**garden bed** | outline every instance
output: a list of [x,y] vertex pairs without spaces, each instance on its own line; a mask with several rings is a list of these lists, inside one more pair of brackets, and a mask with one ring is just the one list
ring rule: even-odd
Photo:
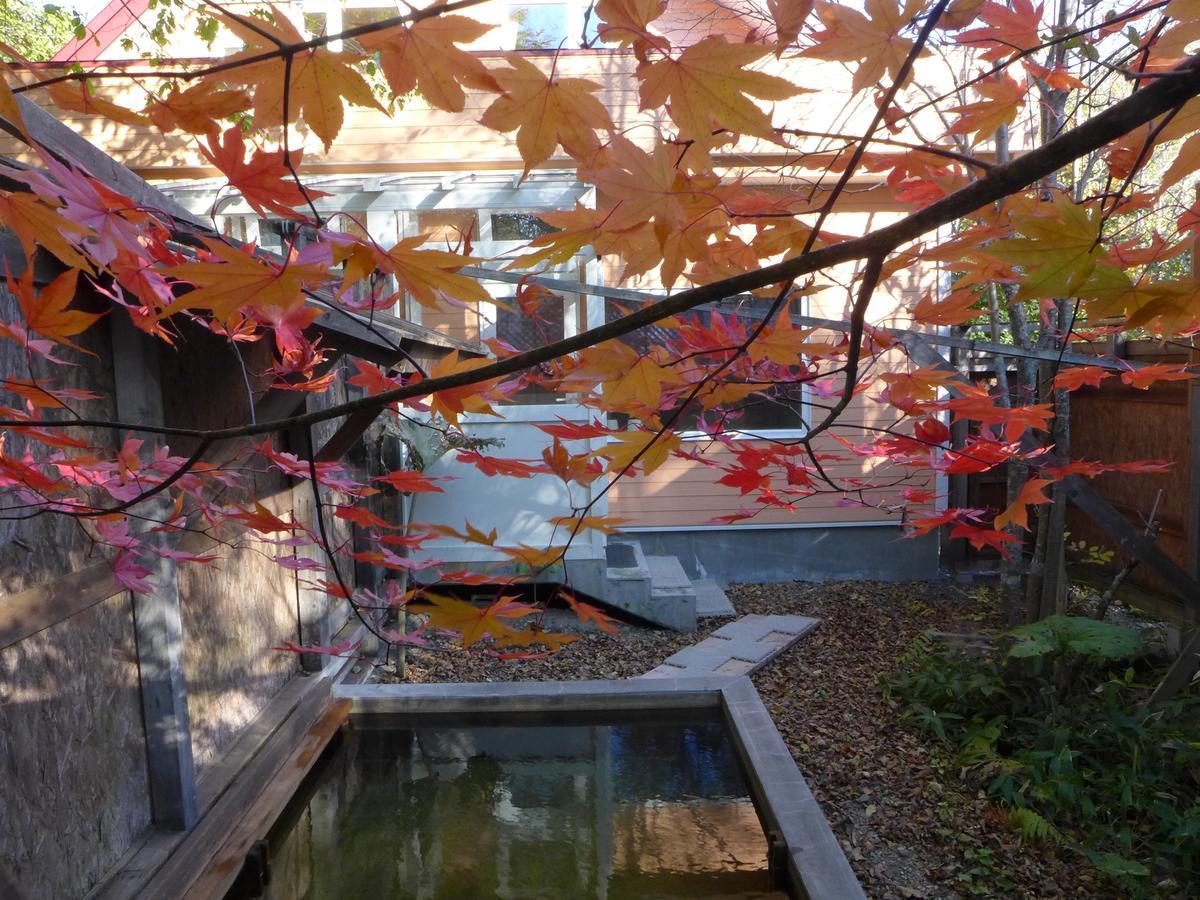
[[[995,625],[983,593],[974,597],[952,584],[818,583],[739,585],[727,591],[739,614],[804,614],[822,619],[820,629],[752,677],[757,689],[835,831],[867,893],[874,898],[997,896],[1104,896],[1105,890],[1092,869],[1080,856],[1050,844],[1025,842],[1008,824],[1007,811],[962,780],[926,736],[901,725],[902,704],[886,698],[879,677],[897,672],[914,640],[922,631],[977,632]],[[543,659],[506,661],[482,654],[409,649],[406,680],[414,682],[560,680],[634,677],[648,671],[672,653],[699,640],[725,620],[710,620],[696,633],[687,635],[622,626],[617,637],[559,619],[545,623],[548,628],[575,627],[582,637],[560,653]]]

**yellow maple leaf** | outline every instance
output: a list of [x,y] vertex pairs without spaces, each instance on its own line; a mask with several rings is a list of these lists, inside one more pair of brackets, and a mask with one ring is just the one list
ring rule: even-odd
[[655,440],[656,432],[641,430],[634,430],[613,435],[614,442],[607,444],[599,453],[610,460],[607,470],[609,473],[622,471],[636,462],[641,465],[643,472],[648,475],[664,463],[672,451],[678,448],[681,443],[679,436],[673,433],[664,433]]
[[579,173],[582,180],[595,184],[606,203],[606,228],[615,231],[636,228],[653,219],[657,233],[665,234],[679,226],[685,219],[684,193],[676,189],[679,178],[671,152],[662,142],[657,142],[651,154],[643,151],[624,136],[614,135],[602,162],[595,166],[580,167]]
[[686,48],[677,56],[639,64],[637,75],[641,80],[640,97],[642,110],[666,107],[683,140],[707,138],[715,128],[736,132],[770,139],[774,131],[769,116],[750,99],[783,100],[806,90],[785,79],[749,69],[749,65],[772,51],[769,46],[749,43],[731,43],[722,36],[710,36]]
[[32,194],[14,193],[0,196],[0,223],[17,234],[27,258],[32,259],[39,244],[69,267],[91,272],[93,267],[64,234],[71,234],[75,240],[95,235],[92,230],[67,218]]
[[159,129],[166,132],[178,129],[193,134],[209,134],[218,131],[217,121],[230,117],[250,107],[252,99],[244,90],[224,88],[213,82],[202,82],[183,90],[173,85],[164,97],[152,99],[145,112]]
[[1072,297],[1085,284],[1104,254],[1099,242],[1100,214],[1073,202],[1065,195],[1061,194],[1035,214],[1014,217],[1014,226],[1024,237],[999,241],[986,248],[984,255],[1025,267],[1026,271],[1013,302],[1032,299]]
[[[476,302],[489,302],[491,298],[487,291],[477,280],[456,272],[465,265],[478,264],[481,260],[447,251],[432,249],[419,249],[426,239],[424,235],[416,235],[402,240],[385,252],[375,252],[375,262],[380,270],[394,275],[402,289],[425,307],[433,309],[443,308],[447,299],[461,303]],[[360,255],[358,265],[362,264]]]
[[195,289],[182,295],[158,314],[161,319],[183,309],[209,309],[220,322],[227,322],[242,307],[276,308],[287,311],[304,303],[303,288],[308,283],[318,284],[329,278],[326,269],[318,263],[299,264],[292,262],[282,266],[217,240],[205,239],[206,248],[221,261],[198,261],[162,269],[164,275],[193,285]]
[[655,410],[658,406],[662,396],[664,384],[668,385],[680,382],[679,376],[671,370],[661,366],[648,357],[642,357],[612,380],[605,382],[604,387],[606,406],[618,409],[632,401],[643,405],[650,410]]
[[368,53],[379,53],[379,64],[389,85],[397,97],[417,90],[425,101],[436,108],[451,112],[461,112],[465,105],[464,87],[500,93],[500,86],[477,57],[456,45],[473,43],[495,27],[460,15],[438,15],[421,20],[410,26],[400,25],[360,37],[359,42]]
[[549,75],[519,55],[508,54],[504,57],[511,68],[494,70],[492,74],[504,93],[491,104],[479,120],[485,127],[504,132],[517,130],[516,143],[525,165],[525,174],[552,155],[559,144],[575,159],[589,161],[600,147],[595,130],[609,130],[615,127],[603,105],[594,95],[602,86],[587,79]]
[[[290,70],[284,59],[276,57],[231,68],[210,77],[218,82],[235,82],[253,86],[254,125],[258,128],[269,128],[304,120],[328,150],[344,123],[344,102],[385,112],[362,75],[352,66],[363,58],[360,54],[318,47],[291,54]],[[255,18],[252,27],[238,17],[219,13],[215,16],[247,44],[248,49],[231,57],[229,62],[250,59],[283,46],[300,44],[305,40],[283,12],[272,6],[273,21]],[[286,106],[287,123],[283,121]]]

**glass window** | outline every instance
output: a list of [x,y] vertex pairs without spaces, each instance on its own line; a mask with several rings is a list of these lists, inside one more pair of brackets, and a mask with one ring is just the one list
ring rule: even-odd
[[429,241],[454,245],[462,243],[464,236],[474,240],[478,240],[478,217],[475,210],[445,209],[417,211],[417,232],[426,236]]
[[[520,351],[533,349],[563,338],[564,332],[566,304],[574,295],[540,294],[527,301],[522,309],[515,297],[500,299],[496,307],[496,337]],[[564,395],[548,390],[538,385],[526,383],[522,389],[510,398],[510,402],[523,405],[556,403],[565,400]]]
[[510,17],[516,28],[515,49],[556,49],[564,45],[568,36],[568,8],[566,3],[517,4],[510,7]]
[[554,232],[559,230],[532,213],[496,213],[491,215],[492,241],[529,241],[537,237]]

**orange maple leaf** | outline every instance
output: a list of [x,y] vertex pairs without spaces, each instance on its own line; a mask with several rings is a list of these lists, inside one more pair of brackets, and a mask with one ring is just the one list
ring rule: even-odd
[[[200,143],[201,153],[225,175],[231,185],[239,191],[251,207],[263,218],[269,218],[267,210],[288,218],[296,217],[294,208],[316,198],[329,195],[307,187],[303,192],[286,163],[284,150],[268,151],[255,147],[248,160],[244,158],[246,147],[241,128],[235,125],[228,128],[219,140],[211,136],[207,146]],[[302,150],[295,150],[290,153],[293,169],[298,169],[302,160]]]
[[1158,364],[1144,366],[1137,369],[1122,371],[1121,376],[1122,383],[1141,390],[1148,390],[1153,383],[1160,381],[1189,380],[1195,376],[1184,365]]
[[1012,123],[1023,105],[1028,86],[1025,82],[1018,82],[1003,72],[978,82],[973,87],[984,99],[980,101],[969,103],[950,109],[949,113],[956,113],[960,116],[950,127],[946,133],[973,135],[972,146],[993,137],[999,128]]
[[229,515],[228,518],[237,520],[258,533],[267,534],[279,532],[293,532],[302,528],[298,523],[287,523],[274,514],[259,501],[255,501],[252,509],[243,509]]
[[803,51],[802,55],[820,59],[860,64],[854,70],[851,89],[856,93],[872,86],[894,80],[913,46],[912,40],[900,37],[901,32],[924,7],[922,0],[908,0],[902,8],[898,8],[895,0],[867,0],[862,11],[830,2],[820,2],[816,8],[824,30],[813,35],[815,45]]
[[[394,275],[401,288],[427,308],[440,309],[446,300],[456,301],[460,304],[470,302],[489,302],[491,298],[486,289],[475,279],[457,273],[461,267],[481,262],[481,260],[447,251],[432,249],[419,249],[426,239],[424,235],[416,235],[402,240],[387,251],[372,247],[370,258],[381,271]],[[353,260],[347,264],[344,286],[368,274],[364,269],[354,267]]]
[[952,292],[943,299],[935,301],[931,292],[924,294],[911,309],[914,321],[924,324],[943,325],[949,326],[961,324],[980,315],[980,310],[976,308],[980,296],[972,290],[960,289]]
[[988,26],[962,32],[956,37],[957,43],[986,46],[981,58],[993,62],[999,61],[1019,51],[1033,49],[1042,44],[1039,34],[1043,4],[1034,7],[1029,0],[1012,0],[1012,6],[995,2],[987,2],[977,16]]
[[550,157],[559,144],[571,156],[582,161],[590,160],[600,147],[595,130],[610,130],[615,127],[604,106],[593,94],[603,86],[587,79],[549,75],[518,54],[506,54],[505,58],[511,68],[493,70],[492,74],[504,93],[484,112],[480,120],[485,127],[504,132],[517,130],[516,145],[525,164],[524,174]]
[[1101,381],[1115,374],[1110,370],[1097,366],[1076,366],[1061,371],[1055,376],[1053,384],[1055,388],[1069,391],[1077,390],[1084,386],[1098,387]]
[[769,53],[770,46],[747,43],[731,43],[722,36],[710,36],[686,48],[677,56],[639,64],[637,75],[641,80],[640,97],[642,110],[666,107],[683,140],[707,139],[714,129],[725,129],[736,133],[770,138],[774,131],[769,116],[749,98],[754,97],[764,100],[783,100],[806,90],[785,79],[750,69],[750,64]]
[[596,34],[602,42],[632,47],[638,59],[644,59],[647,50],[652,46],[664,51],[670,48],[669,39],[649,32],[649,24],[666,12],[667,0],[597,0],[593,11],[600,21]]
[[146,114],[161,131],[166,132],[178,129],[193,134],[212,134],[218,130],[217,121],[228,118],[248,108],[251,104],[251,97],[243,90],[222,87],[213,82],[202,82],[183,90],[174,85],[162,98],[154,98],[146,109]]
[[16,297],[28,328],[56,342],[93,355],[68,339],[85,331],[104,315],[84,312],[67,308],[75,296],[78,270],[72,269],[62,274],[38,291],[33,282],[32,265],[25,270],[19,279],[14,280],[10,275],[6,275],[9,289]]
[[94,94],[92,87],[88,82],[62,81],[49,86],[48,91],[51,100],[59,108],[88,115],[99,115],[124,125],[136,127],[150,124],[150,119],[144,115],[122,107]]
[[1011,526],[1016,526],[1024,530],[1028,530],[1028,506],[1050,503],[1051,499],[1044,494],[1046,490],[1052,483],[1049,479],[1033,478],[1027,481],[1014,501],[1001,513],[996,516],[993,526],[996,531],[1002,531]]
[[[434,412],[453,425],[457,425],[461,414],[470,413],[499,416],[488,401],[486,394],[489,387],[495,384],[497,380],[493,379],[454,388],[440,390],[433,394],[430,405]],[[456,349],[440,360],[428,373],[431,379],[472,371],[488,364],[489,360],[480,358],[460,359]]]
[[458,44],[471,44],[496,26],[457,15],[439,15],[424,19],[410,26],[400,25],[360,37],[359,42],[367,52],[379,54],[379,64],[395,96],[402,96],[417,90],[430,105],[449,112],[462,112],[465,105],[464,87],[499,93],[501,87],[476,56],[460,48]]
[[96,235],[94,231],[67,218],[31,194],[21,193],[0,194],[0,220],[6,228],[16,233],[27,258],[32,258],[39,244],[69,267],[91,272],[93,266],[75,247],[71,241]]

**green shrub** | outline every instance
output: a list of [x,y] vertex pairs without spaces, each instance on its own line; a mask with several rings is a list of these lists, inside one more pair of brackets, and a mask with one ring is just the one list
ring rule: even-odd
[[1030,840],[1054,840],[1085,854],[1118,888],[1132,896],[1194,896],[1200,893],[1200,693],[1193,688],[1150,716],[1138,712],[1161,673],[1143,655],[1137,630],[1084,618],[1055,616],[1000,636],[1007,650],[981,654],[950,648],[934,648],[924,637],[906,658],[907,668],[887,682],[888,689],[907,704],[905,719],[945,742],[959,763],[1011,809],[1010,824]]

